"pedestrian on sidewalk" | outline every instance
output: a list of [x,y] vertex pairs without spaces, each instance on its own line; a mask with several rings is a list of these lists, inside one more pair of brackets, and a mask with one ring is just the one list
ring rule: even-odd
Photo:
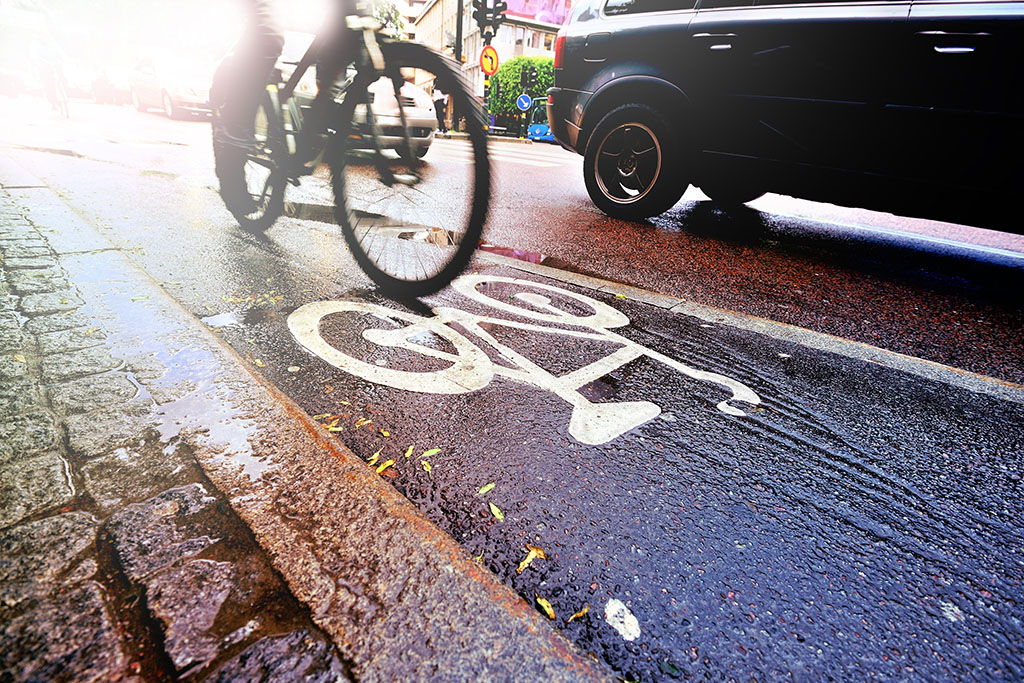
[[446,109],[448,101],[448,94],[444,93],[436,84],[433,91],[433,100],[438,126],[437,131],[441,133],[447,133],[448,131],[445,122]]

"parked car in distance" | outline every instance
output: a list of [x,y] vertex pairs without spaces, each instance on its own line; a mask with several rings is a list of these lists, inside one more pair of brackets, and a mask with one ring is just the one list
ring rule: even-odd
[[742,204],[770,191],[810,199],[1024,233],[1024,224],[1010,209],[1022,182],[1024,98],[1017,72],[1024,59],[1024,2],[993,0],[786,1],[779,0],[578,0],[555,42],[555,86],[548,93],[548,111],[553,133],[562,145],[583,155],[586,188],[596,205],[610,216],[648,218],[673,206],[691,182],[719,204]]
[[160,108],[168,118],[177,118],[187,114],[208,115],[211,111],[209,103],[209,89],[213,74],[213,66],[170,55],[142,56],[137,62],[130,78],[130,91],[132,104],[140,111]]
[[[399,94],[411,137],[412,150],[416,156],[422,158],[428,151],[433,141],[437,121],[432,99],[424,89],[407,79],[400,89]],[[399,101],[395,96],[392,80],[382,77],[368,87],[370,105],[382,134],[378,141],[384,149],[397,149],[404,141],[399,112]],[[285,43],[279,63],[282,80],[288,80],[314,36],[298,32],[285,32]],[[315,68],[309,68],[304,75],[295,91],[295,97],[302,109],[307,110],[316,95]],[[357,105],[353,113],[353,120],[359,125],[366,125],[366,105]],[[406,74],[409,79],[414,74]]]
[[528,114],[527,138],[533,141],[540,142],[556,142],[548,123],[546,102],[546,98],[537,98],[534,99]]

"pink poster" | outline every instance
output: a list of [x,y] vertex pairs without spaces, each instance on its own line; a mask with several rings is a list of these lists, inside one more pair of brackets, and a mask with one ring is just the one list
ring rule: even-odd
[[507,15],[551,24],[562,25],[568,13],[570,5],[570,0],[507,0]]

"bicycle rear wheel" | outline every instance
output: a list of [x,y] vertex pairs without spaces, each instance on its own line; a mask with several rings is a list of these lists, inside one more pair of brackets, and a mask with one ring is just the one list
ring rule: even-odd
[[214,113],[214,152],[216,173],[220,184],[220,193],[227,207],[243,229],[252,232],[264,232],[282,215],[284,208],[284,194],[287,181],[285,167],[287,152],[283,123],[269,93],[265,93],[255,114],[253,145],[247,150],[225,143],[219,139],[220,113],[217,107]]
[[[387,74],[376,81],[363,76],[348,89],[340,111],[337,133],[330,157],[336,217],[355,260],[385,295],[398,298],[423,296],[441,290],[465,269],[480,239],[489,204],[490,176],[481,105],[473,96],[454,63],[423,45],[407,42],[382,42]],[[468,136],[465,140],[435,140],[436,115],[427,88],[438,88],[449,95],[455,118],[465,117]]]

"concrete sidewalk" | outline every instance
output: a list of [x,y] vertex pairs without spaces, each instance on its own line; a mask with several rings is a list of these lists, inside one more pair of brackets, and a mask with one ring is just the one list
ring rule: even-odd
[[376,474],[269,384],[250,372],[246,362],[209,332],[59,197],[0,152],[0,679],[7,680],[340,680],[604,680],[609,673],[563,638],[539,613],[472,559]]

